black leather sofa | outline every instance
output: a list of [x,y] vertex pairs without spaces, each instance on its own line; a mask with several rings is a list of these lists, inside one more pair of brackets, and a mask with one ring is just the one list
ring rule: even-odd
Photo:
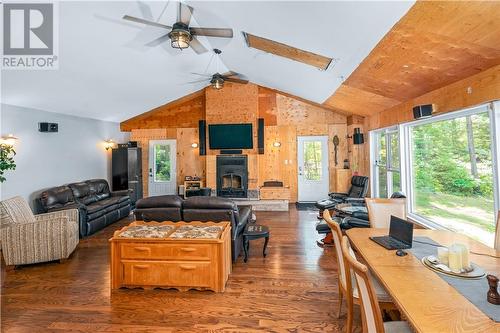
[[252,210],[251,206],[237,206],[234,201],[227,199],[217,197],[197,196],[188,198],[184,200],[178,196],[172,195],[143,198],[136,203],[136,208],[134,213],[137,220],[150,221],[186,221],[184,222],[199,221],[204,222],[211,221],[216,222],[223,221],[227,221],[231,222],[232,234],[232,259],[236,262],[243,245],[243,232],[245,227],[252,217]]
[[103,179],[93,179],[51,188],[43,191],[38,199],[39,205],[43,212],[51,212],[75,208],[79,210],[79,232],[81,238],[90,235],[119,220],[129,215],[131,207],[129,194],[128,190],[113,192],[110,191],[108,182]]

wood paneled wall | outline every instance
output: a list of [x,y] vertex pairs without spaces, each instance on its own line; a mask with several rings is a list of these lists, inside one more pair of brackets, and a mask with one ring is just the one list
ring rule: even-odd
[[[197,123],[199,119],[206,119],[207,124],[222,123],[252,123],[254,128],[254,148],[242,151],[248,156],[249,174],[249,189],[257,189],[267,180],[281,180],[290,189],[290,202],[297,201],[297,136],[326,135],[329,139],[328,155],[330,174],[330,189],[334,187],[333,168],[343,168],[343,159],[362,160],[362,150],[349,150],[347,134],[352,135],[353,127],[348,125],[348,117],[316,104],[307,102],[279,92],[252,84],[242,85],[227,83],[222,90],[206,89],[203,96],[196,94],[178,103],[173,102],[122,123],[122,129],[131,131],[131,140],[139,141],[143,148],[144,188],[146,195],[148,188],[148,150],[149,140],[166,139],[177,139],[177,181],[181,185],[185,175],[197,175],[204,178],[208,187],[216,188],[216,156],[220,151],[207,149],[207,156],[199,156],[199,150],[190,146],[194,142],[198,142],[198,134]],[[265,154],[259,155],[257,151],[257,118],[265,118]],[[338,166],[334,162],[334,148],[332,140],[336,134],[340,140],[338,151]],[[275,147],[274,142],[281,142],[281,147]],[[181,116],[186,112],[186,120]]]

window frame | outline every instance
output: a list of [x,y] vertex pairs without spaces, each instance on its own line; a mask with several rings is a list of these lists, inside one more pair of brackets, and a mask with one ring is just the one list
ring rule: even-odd
[[[386,160],[383,166],[386,170],[387,186],[387,192],[389,197],[392,192],[393,188],[392,180],[393,182],[392,173],[395,172],[399,172],[401,181],[402,181],[401,174],[401,142],[400,144],[401,137],[399,129],[399,126],[392,126],[368,132],[370,137],[370,142],[374,142],[374,149],[370,149],[370,158],[371,174],[372,174],[370,187],[371,197],[379,197],[379,167],[383,165],[379,164],[380,158],[380,153],[379,136],[383,134],[385,135]],[[397,135],[399,142],[399,155],[400,165],[399,169],[392,166],[392,146],[390,140],[393,135]]]
[[[370,148],[371,196],[378,197],[378,171],[376,163],[378,155],[379,145],[377,139],[379,134],[391,132],[395,131],[399,133],[399,142],[401,189],[407,196],[406,204],[408,218],[430,229],[443,230],[450,230],[444,226],[416,213],[415,212],[415,200],[413,172],[413,155],[412,128],[418,126],[436,122],[450,120],[480,113],[487,112],[490,120],[491,146],[493,182],[493,192],[495,217],[500,209],[500,167],[499,163],[500,157],[500,101],[493,101],[491,102],[482,104],[464,109],[442,114],[435,115],[430,118],[416,120],[398,125],[370,131],[370,142],[373,143]],[[500,233],[500,230],[496,230],[496,234]],[[500,248],[500,244],[495,245]],[[386,170],[389,171],[389,165]]]

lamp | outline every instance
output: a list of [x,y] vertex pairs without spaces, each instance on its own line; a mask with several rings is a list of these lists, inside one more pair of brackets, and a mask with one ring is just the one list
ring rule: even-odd
[[192,143],[191,146],[193,148],[197,148],[198,147],[198,143]]
[[185,24],[179,23],[175,23],[173,27],[173,29],[168,35],[168,36],[171,40],[171,46],[174,48],[182,50],[183,49],[188,48],[192,39],[192,36],[188,29],[188,28]]
[[274,147],[280,147],[281,146],[281,142],[277,141],[276,140],[273,144]]
[[224,83],[224,79],[223,78],[218,76],[214,76],[210,82],[213,88],[218,90],[223,88]]
[[106,150],[112,149],[113,148],[115,143],[114,142],[112,139],[108,139],[107,141],[106,139],[104,146]]
[[13,146],[18,138],[16,137],[12,134],[8,134],[7,136],[2,136],[0,139],[0,144],[4,145]]
[[352,138],[353,140],[353,144],[358,145],[363,144],[364,142],[364,136],[361,132],[360,128],[355,128],[354,131],[353,136],[346,135],[348,139]]

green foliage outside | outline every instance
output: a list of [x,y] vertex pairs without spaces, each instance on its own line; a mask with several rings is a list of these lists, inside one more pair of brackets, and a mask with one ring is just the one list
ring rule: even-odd
[[170,181],[171,177],[171,172],[170,149],[170,145],[155,145],[155,161],[156,165],[155,174],[155,181]]
[[16,153],[12,145],[4,144],[0,144],[0,183],[4,182],[6,179],[4,175],[5,171],[10,170],[15,170],[16,166],[14,159],[14,157]]
[[[491,235],[495,232],[493,205],[493,183],[490,128],[489,118],[487,112],[470,116],[472,125],[467,131],[467,121],[466,117],[418,126],[413,128],[412,133],[413,164],[416,207],[417,213],[443,225],[459,230],[485,242],[490,242],[487,233]],[[468,149],[473,146],[473,153]]]
[[443,193],[469,197],[475,196],[491,198],[493,194],[492,163],[491,159],[489,118],[487,112],[472,116],[473,142],[475,150],[475,159],[477,166],[477,175],[471,174],[471,158],[469,154],[469,145],[465,117],[452,120],[437,122],[413,128],[413,150],[415,177],[415,185],[418,192]]
[[322,158],[321,141],[312,141],[310,142],[304,142],[304,169],[305,178],[309,180],[321,180],[322,170]]

